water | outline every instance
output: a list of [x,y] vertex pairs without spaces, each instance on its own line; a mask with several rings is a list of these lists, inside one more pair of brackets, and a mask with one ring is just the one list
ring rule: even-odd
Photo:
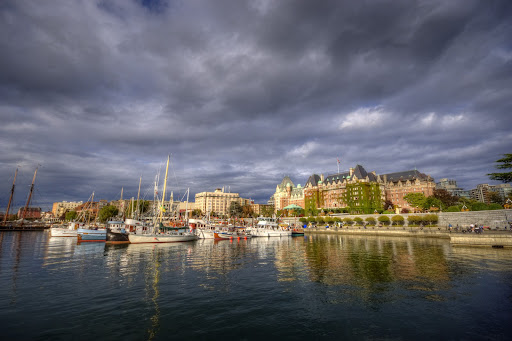
[[143,245],[76,244],[74,239],[50,238],[47,232],[2,232],[0,236],[0,333],[2,340],[109,340],[220,339],[237,340],[342,339],[443,340],[512,339],[512,250],[504,249],[451,247],[446,240],[411,238],[324,235],[288,238],[255,238],[251,240],[213,242],[208,240],[186,243]]

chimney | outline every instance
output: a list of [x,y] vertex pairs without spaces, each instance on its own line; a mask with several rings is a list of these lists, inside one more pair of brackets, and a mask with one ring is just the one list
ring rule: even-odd
[[321,174],[320,179],[323,183],[324,181],[324,176],[325,175]]
[[352,176],[354,172],[354,168],[350,168],[349,171],[349,175]]

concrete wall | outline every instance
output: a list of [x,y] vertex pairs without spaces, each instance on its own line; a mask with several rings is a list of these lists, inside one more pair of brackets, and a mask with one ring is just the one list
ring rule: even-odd
[[[494,228],[498,227],[502,228],[508,226],[507,222],[512,222],[512,209],[505,210],[481,211],[459,212],[441,212],[436,214],[439,216],[438,226],[447,227],[450,223],[454,227],[458,225],[461,227],[466,227],[472,224],[481,224]],[[336,216],[342,219],[346,217],[353,219],[356,217],[360,217],[364,220],[368,217],[373,217],[376,219],[380,216],[376,214],[357,215],[336,214]],[[283,218],[284,221],[293,224],[296,222],[299,226],[301,224],[298,219],[292,218]],[[407,226],[407,217],[410,215],[425,215],[423,214],[416,214],[410,213],[412,214],[399,214],[404,217],[406,226]],[[394,214],[386,215],[391,219]]]

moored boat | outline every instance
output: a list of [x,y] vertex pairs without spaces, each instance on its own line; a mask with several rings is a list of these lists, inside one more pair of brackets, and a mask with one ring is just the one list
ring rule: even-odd
[[304,229],[302,228],[293,228],[292,231],[292,236],[304,236]]
[[106,243],[113,244],[117,244],[130,243],[128,236],[129,234],[125,227],[125,222],[121,221],[108,221],[106,231]]
[[70,222],[67,226],[63,225],[59,226],[52,226],[50,229],[50,237],[72,237],[76,238],[77,236],[77,230],[80,226],[80,223],[76,222]]
[[94,228],[80,228],[77,230],[77,234],[78,242],[105,242],[106,240],[107,231],[106,229]]
[[291,236],[292,232],[290,228],[281,226],[280,227],[275,218],[270,218],[260,217],[256,226],[254,227],[248,227],[247,230],[253,237],[278,237]]

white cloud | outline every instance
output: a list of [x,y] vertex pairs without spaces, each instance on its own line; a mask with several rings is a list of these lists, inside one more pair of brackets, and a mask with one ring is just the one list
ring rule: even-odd
[[379,125],[383,123],[385,119],[389,114],[381,107],[375,107],[371,108],[360,108],[355,111],[348,114],[342,118],[339,127],[340,130],[349,129],[369,129]]

